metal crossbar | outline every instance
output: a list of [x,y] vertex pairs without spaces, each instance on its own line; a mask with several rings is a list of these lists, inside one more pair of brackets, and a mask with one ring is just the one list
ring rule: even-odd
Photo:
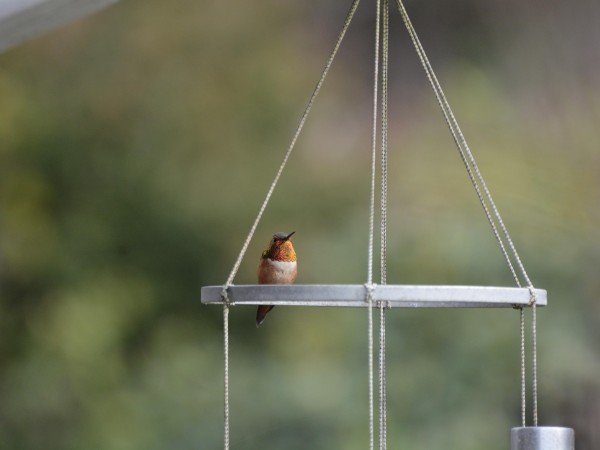
[[[428,308],[463,308],[467,307],[486,308],[527,307],[530,301],[530,292],[528,288],[503,287],[469,286],[417,285],[375,285],[372,292],[373,303],[386,302],[391,307]],[[263,304],[298,306],[359,307],[368,307],[369,302],[365,300],[368,289],[363,285],[231,285],[228,290],[229,305],[256,305]],[[222,285],[202,287],[201,302],[207,304],[222,304],[223,300],[221,296]],[[545,306],[547,302],[546,290],[536,288],[537,306]]]

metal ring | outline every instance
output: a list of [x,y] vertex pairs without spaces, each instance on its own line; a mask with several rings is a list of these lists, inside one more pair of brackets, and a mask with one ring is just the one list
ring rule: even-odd
[[[373,291],[373,302],[386,302],[391,307],[436,308],[472,307],[477,308],[499,308],[521,306],[528,306],[531,294],[528,288],[471,286],[405,285],[375,285]],[[324,285],[233,285],[228,287],[228,296],[230,304],[245,305],[283,305],[306,306],[351,307],[367,307],[365,300],[365,285]],[[222,304],[223,285],[203,287],[201,291],[201,302],[205,304]],[[547,302],[546,290],[536,289],[536,306],[546,306]]]

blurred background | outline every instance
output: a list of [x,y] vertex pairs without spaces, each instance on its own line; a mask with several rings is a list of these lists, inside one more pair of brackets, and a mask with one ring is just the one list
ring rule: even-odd
[[[222,308],[200,305],[200,286],[224,283],[284,154],[351,2],[266,0],[248,2],[129,0],[0,55],[0,449],[214,449],[222,447]],[[535,286],[548,290],[549,307],[539,311],[539,424],[575,427],[578,450],[600,448],[600,4],[596,1],[410,0],[406,6]],[[233,449],[363,449],[367,447],[367,321],[365,310],[277,307],[259,330],[254,325],[255,308],[237,307],[231,313],[231,444]],[[234,282],[254,283],[259,254],[275,231],[296,231],[294,242],[299,258],[298,283],[365,283],[367,275],[367,255],[374,1],[363,2]],[[508,449],[510,427],[520,425],[518,312],[511,310],[401,310],[388,313],[388,443],[397,449]],[[391,15],[389,218],[388,223],[388,283],[514,285],[395,8]]]

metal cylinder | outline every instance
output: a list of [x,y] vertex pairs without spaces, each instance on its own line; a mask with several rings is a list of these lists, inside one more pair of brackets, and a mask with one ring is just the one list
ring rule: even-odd
[[511,429],[511,450],[575,450],[574,437],[574,430],[570,428],[558,427],[516,427]]

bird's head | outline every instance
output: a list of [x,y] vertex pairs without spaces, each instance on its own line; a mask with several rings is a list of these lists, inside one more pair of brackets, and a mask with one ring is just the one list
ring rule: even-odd
[[290,239],[295,232],[295,231],[291,233],[277,232],[270,241],[269,248],[264,251],[262,255],[263,258],[269,258],[276,261],[292,262],[297,260],[294,248]]

